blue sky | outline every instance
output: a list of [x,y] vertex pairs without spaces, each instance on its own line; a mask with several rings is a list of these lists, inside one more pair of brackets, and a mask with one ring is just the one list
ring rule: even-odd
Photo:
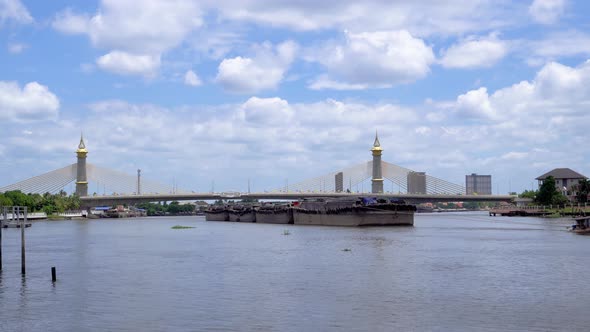
[[90,162],[133,174],[138,167],[146,178],[172,183],[174,178],[186,190],[209,191],[213,180],[218,190],[245,190],[250,178],[253,190],[271,189],[329,172],[370,159],[369,149],[376,129],[379,133],[386,161],[464,185],[465,173],[493,174],[493,193],[528,190],[536,177],[556,167],[569,167],[588,176],[590,169],[587,129],[590,124],[590,8],[586,1],[550,0],[522,1],[335,1],[219,0],[213,1],[165,0],[39,1],[0,0],[0,187],[72,163],[80,131],[85,132]]

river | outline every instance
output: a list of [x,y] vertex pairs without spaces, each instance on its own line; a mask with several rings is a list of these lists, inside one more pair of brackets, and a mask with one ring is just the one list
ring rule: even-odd
[[[491,217],[480,212],[417,214],[414,227],[356,228],[207,222],[201,217],[160,217],[112,220],[68,221],[40,221],[26,229],[27,273],[23,279],[20,274],[20,229],[3,229],[3,270],[0,274],[0,331],[395,331],[586,331],[590,325],[590,297],[588,293],[590,238],[566,232],[569,220],[511,217]],[[52,285],[50,268],[57,267],[58,281]],[[175,225],[194,226],[190,229],[171,229]]]

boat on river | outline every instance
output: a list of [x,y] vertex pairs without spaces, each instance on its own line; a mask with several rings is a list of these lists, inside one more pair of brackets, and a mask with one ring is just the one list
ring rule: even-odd
[[265,204],[261,206],[256,209],[256,222],[259,223],[284,224],[293,224],[293,210],[291,204],[274,204]]
[[228,210],[225,206],[221,205],[211,205],[208,209],[204,211],[206,221],[229,221],[229,214]]
[[406,204],[402,201],[390,201],[367,197],[360,197],[356,199],[347,198],[341,199],[320,198],[312,200],[305,200],[300,202],[299,206],[293,208],[294,224],[305,225],[348,226],[383,226],[400,225],[413,226],[416,209],[415,205]]
[[238,222],[256,222],[256,215],[255,208],[250,205],[235,205],[226,210],[228,211],[229,221]]
[[585,217],[580,217],[574,218],[576,222],[572,227],[571,231],[577,234],[579,234],[590,235],[590,216],[583,216]]

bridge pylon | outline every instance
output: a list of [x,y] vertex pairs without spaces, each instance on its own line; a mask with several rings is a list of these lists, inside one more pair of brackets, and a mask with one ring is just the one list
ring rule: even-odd
[[383,149],[381,148],[377,133],[376,131],[375,140],[373,146],[371,150],[373,158],[372,169],[372,193],[383,193],[383,183],[382,170],[381,157]]
[[78,148],[76,151],[77,157],[77,164],[76,168],[77,172],[76,181],[76,187],[75,192],[79,197],[88,196],[88,186],[86,164],[86,159],[88,152],[86,149],[82,134],[81,136]]

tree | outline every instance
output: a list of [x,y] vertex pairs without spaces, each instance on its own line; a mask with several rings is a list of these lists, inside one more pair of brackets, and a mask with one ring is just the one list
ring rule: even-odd
[[526,190],[520,194],[519,197],[520,198],[526,198],[535,199],[538,193],[538,191],[532,190]]
[[577,191],[576,196],[576,200],[581,203],[585,203],[588,202],[588,196],[590,193],[590,180],[586,179],[582,179],[578,184],[576,189]]
[[5,206],[12,206],[13,204],[12,200],[8,197],[7,198],[4,194],[0,193],[0,207]]
[[535,202],[542,205],[559,205],[563,204],[567,202],[567,198],[555,188],[555,180],[552,176],[548,176],[543,182],[536,195]]

